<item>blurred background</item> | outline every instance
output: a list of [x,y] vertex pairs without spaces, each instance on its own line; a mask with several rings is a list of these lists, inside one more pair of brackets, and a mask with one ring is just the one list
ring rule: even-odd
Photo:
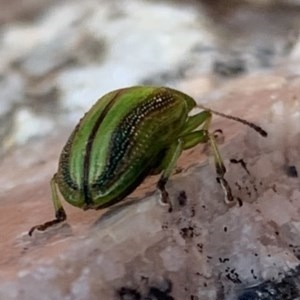
[[[294,300],[299,294],[300,270],[299,205],[300,135],[299,131],[300,59],[300,0],[57,0],[0,0],[0,169],[0,229],[0,299],[114,299],[105,295],[124,286],[137,287],[140,292],[148,286],[160,287],[160,278],[171,279],[174,285],[164,284],[164,299],[269,299]],[[217,110],[235,115],[257,123],[270,133],[266,140],[235,122],[214,118],[213,129],[224,128],[225,142],[222,151],[234,195],[243,199],[243,206],[228,209],[217,186],[213,166],[203,152],[209,153],[209,148],[194,149],[182,158],[183,174],[170,181],[168,190],[175,200],[184,192],[184,204],[170,215],[150,198],[136,206],[125,206],[102,219],[100,211],[82,211],[65,203],[69,222],[65,227],[29,238],[27,230],[54,217],[49,182],[57,167],[59,154],[69,134],[83,114],[106,92],[127,86],[143,84],[170,86],[183,91]],[[155,190],[153,178],[136,193],[140,199]],[[245,159],[251,174],[241,165],[232,163],[231,158]],[[128,295],[120,293],[123,299],[134,299]]]
[[38,0],[0,0],[0,142],[0,156],[16,146],[42,137],[47,138],[65,129],[69,131],[98,98],[108,91],[126,86],[140,84],[163,85],[179,88],[191,94],[188,87],[190,82],[198,82],[194,87],[195,94],[208,98],[219,86],[246,74],[261,72],[283,72],[291,76],[298,76],[300,72],[300,40],[299,36],[300,22],[300,0],[188,0],[184,1],[132,0]]

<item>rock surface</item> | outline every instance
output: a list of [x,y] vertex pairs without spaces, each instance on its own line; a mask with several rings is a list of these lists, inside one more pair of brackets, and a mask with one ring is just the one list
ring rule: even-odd
[[[290,6],[295,5],[292,15],[279,13],[284,23],[280,30],[270,20],[276,6],[267,7],[272,1],[244,1],[263,6],[257,15],[257,6],[249,10],[244,7],[232,10],[222,22],[227,33],[230,33],[229,15],[235,28],[240,24],[239,32],[244,39],[241,48],[234,32],[221,37],[218,25],[206,18],[208,11],[195,4],[173,6],[160,1],[126,1],[126,5],[120,6],[112,1],[70,1],[58,4],[54,1],[44,2],[34,7],[32,0],[18,20],[13,19],[21,13],[15,0],[15,10],[5,15],[0,13],[1,30],[0,95],[0,134],[1,140],[0,191],[0,300],[62,299],[141,300],[300,300],[300,249],[299,226],[300,222],[299,155],[300,138],[299,117],[300,96],[299,39],[296,34],[292,44],[287,48],[289,27],[297,18],[296,1],[290,1]],[[53,218],[49,181],[57,166],[58,157],[72,126],[102,93],[121,86],[142,83],[163,84],[176,87],[216,110],[238,116],[261,125],[269,134],[265,139],[251,129],[235,122],[217,117],[213,119],[212,130],[222,128],[225,141],[220,147],[228,172],[226,176],[239,203],[230,207],[224,203],[224,195],[217,182],[209,147],[200,145],[184,153],[167,187],[175,207],[172,213],[159,204],[159,195],[155,190],[156,177],[149,178],[121,205],[105,211],[82,211],[63,203],[69,217],[66,223],[44,232],[36,232],[29,238],[28,231],[32,226]],[[261,45],[275,52],[256,51]],[[267,53],[268,71],[261,55]],[[260,42],[267,37],[266,44]],[[248,21],[251,28],[247,31]]]
[[[39,299],[42,293],[44,299],[149,299],[241,299],[283,299],[280,294],[290,294],[286,299],[298,299],[299,233],[299,184],[298,173],[300,162],[297,155],[299,144],[299,115],[296,109],[299,105],[299,79],[289,80],[280,76],[279,84],[270,89],[262,89],[246,93],[240,90],[240,82],[236,87],[234,95],[230,93],[222,100],[218,101],[218,109],[237,115],[247,105],[246,119],[258,121],[269,133],[268,139],[261,137],[255,132],[232,121],[216,118],[213,128],[222,128],[227,142],[221,147],[228,171],[227,177],[236,197],[240,198],[241,206],[228,207],[224,202],[222,191],[216,182],[213,168],[199,147],[183,155],[179,164],[184,169],[181,173],[173,176],[167,188],[175,204],[175,210],[171,213],[157,203],[159,198],[157,193],[138,201],[134,201],[103,213],[95,211],[84,212],[64,204],[69,216],[68,223],[43,233],[36,232],[32,238],[27,235],[29,227],[53,217],[48,181],[55,169],[56,159],[62,140],[56,139],[47,143],[36,142],[33,148],[28,146],[8,156],[1,167],[6,176],[1,179],[2,192],[0,202],[2,214],[1,228],[6,228],[1,236],[1,270],[0,299]],[[135,197],[141,198],[145,193],[154,191],[155,178],[137,190]],[[229,160],[233,159],[246,161],[246,168]],[[267,296],[263,298],[258,294],[262,289]],[[255,79],[245,78],[243,84]],[[275,290],[278,298],[272,298]],[[269,81],[275,83],[272,75]],[[264,78],[257,77],[258,82]],[[8,167],[14,165],[13,171]]]

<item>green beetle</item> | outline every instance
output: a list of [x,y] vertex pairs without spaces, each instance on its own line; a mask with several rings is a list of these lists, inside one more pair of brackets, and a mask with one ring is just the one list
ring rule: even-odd
[[[233,198],[230,187],[224,177],[226,170],[216,144],[213,134],[209,132],[210,121],[213,113],[247,124],[266,137],[267,133],[259,127],[244,120],[207,109],[198,105],[193,98],[179,91],[165,87],[135,86],[112,91],[100,98],[90,110],[83,117],[73,131],[62,151],[59,162],[58,170],[51,180],[52,197],[55,210],[55,219],[40,225],[34,226],[29,232],[30,236],[35,229],[42,231],[51,226],[66,220],[66,214],[60,201],[58,190],[65,200],[74,206],[84,209],[99,209],[108,207],[122,200],[134,190],[149,175],[162,173],[156,187],[161,191],[162,202],[172,205],[165,187],[167,181],[182,151],[191,148],[200,143],[210,142],[214,155],[218,182],[220,183],[224,190],[227,202],[232,202]],[[189,117],[190,111],[197,106],[205,109],[201,112]]]

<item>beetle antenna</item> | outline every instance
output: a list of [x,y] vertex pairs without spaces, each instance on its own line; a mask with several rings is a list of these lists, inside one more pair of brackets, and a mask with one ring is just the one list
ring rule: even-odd
[[246,120],[242,119],[241,118],[225,114],[211,109],[204,106],[200,104],[197,104],[197,106],[205,110],[211,111],[213,114],[229,119],[239,122],[250,127],[256,131],[264,137],[267,137],[267,132],[259,126],[253,123]]

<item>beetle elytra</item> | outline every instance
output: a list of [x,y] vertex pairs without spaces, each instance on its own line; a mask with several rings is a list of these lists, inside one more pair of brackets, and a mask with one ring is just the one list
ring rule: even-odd
[[[60,156],[58,168],[51,181],[52,198],[55,211],[55,219],[46,223],[32,227],[29,232],[30,236],[35,229],[42,231],[51,226],[66,220],[66,214],[61,203],[59,194],[72,205],[84,209],[99,209],[108,207],[122,200],[134,190],[148,175],[161,174],[157,187],[161,191],[162,202],[172,205],[165,187],[178,158],[183,151],[193,147],[200,143],[210,143],[213,151],[218,181],[224,190],[227,202],[232,202],[234,199],[229,185],[224,177],[226,171],[213,134],[209,130],[212,114],[217,114],[243,123],[253,128],[264,136],[268,135],[264,130],[252,123],[208,109],[197,104],[193,98],[179,91],[165,87],[136,86],[113,91],[101,97],[84,116],[75,128],[64,147]],[[205,110],[193,115],[189,115],[194,107],[199,107]]]

